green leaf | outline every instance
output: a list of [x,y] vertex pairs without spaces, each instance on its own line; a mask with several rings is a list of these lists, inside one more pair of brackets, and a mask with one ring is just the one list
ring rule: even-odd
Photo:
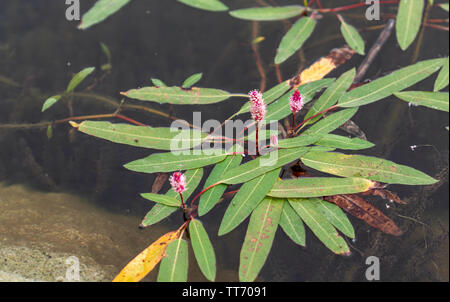
[[331,114],[310,127],[304,134],[327,134],[335,130],[345,123],[355,115],[359,107],[354,107],[356,108],[351,108],[339,111],[339,112]]
[[352,107],[359,106],[371,103],[385,98],[396,92],[398,92],[411,86],[426,78],[439,69],[444,63],[446,59],[433,59],[422,61],[395,71],[388,75],[356,88],[347,93],[339,100],[338,105],[341,107]]
[[265,173],[273,170],[298,159],[301,156],[305,154],[309,151],[309,148],[299,148],[295,149],[283,149],[271,152],[232,169],[223,174],[219,182],[229,184],[236,184],[248,181]]
[[182,85],[183,88],[187,89],[189,88],[195,84],[199,81],[200,81],[203,75],[203,73],[196,73],[187,78]]
[[434,86],[434,91],[438,91],[441,90],[449,85],[449,57],[447,57],[445,62],[436,79]]
[[85,121],[80,124],[75,125],[79,131],[97,137],[113,142],[138,147],[160,150],[170,150],[175,151],[192,148],[201,144],[203,140],[207,135],[198,130],[188,129],[179,130],[175,128],[156,128],[144,126],[137,126],[126,124],[115,124],[103,121]]
[[434,109],[449,112],[449,93],[445,92],[436,92],[414,91],[403,91],[405,92],[394,93],[395,96],[404,101],[417,105],[425,106]]
[[169,206],[179,207],[182,205],[181,202],[174,197],[169,196],[160,194],[148,193],[143,193],[140,195],[144,198],[154,202],[163,204]]
[[311,144],[315,143],[320,140],[323,136],[323,134],[302,134],[296,137],[280,140],[278,143],[278,148],[282,149],[286,148],[293,148],[307,146]]
[[41,112],[43,112],[52,106],[60,100],[61,96],[62,95],[56,95],[49,98],[44,102]]
[[305,41],[309,38],[313,31],[316,25],[316,21],[312,18],[308,17],[302,17],[295,23],[283,37],[279,46],[277,52],[275,59],[275,64],[280,64],[285,61],[301,48]]
[[347,44],[360,55],[364,55],[365,53],[365,46],[364,41],[356,28],[351,25],[347,23],[342,19],[340,30]]
[[439,7],[440,7],[446,11],[449,12],[449,3],[442,3],[437,5],[439,5]]
[[[169,206],[157,203],[152,208],[146,215],[141,223],[140,227],[146,227],[154,224],[162,220],[170,215],[179,209],[178,207]],[[198,168],[200,169],[189,170],[184,173],[186,180],[186,190],[183,194],[183,198],[186,200],[188,199],[197,187],[201,180],[203,175],[203,168]],[[178,193],[177,193],[171,189],[164,195],[174,198],[178,199],[178,204],[181,204],[181,199]]]
[[236,18],[247,20],[260,21],[268,21],[288,19],[303,13],[305,9],[303,6],[295,5],[289,6],[267,7],[248,8],[230,11],[230,15]]
[[401,0],[399,6],[397,15],[396,28],[396,34],[398,42],[400,46],[403,51],[407,49],[415,39],[419,31],[422,22],[422,18],[424,6],[424,0]]
[[222,90],[207,88],[201,88],[193,87],[190,89],[184,89],[180,87],[165,87],[162,86],[158,87],[146,87],[138,89],[133,89],[126,92],[122,92],[121,94],[127,97],[143,101],[153,101],[161,104],[166,103],[181,105],[200,105],[216,103],[228,99],[231,95],[227,92]]
[[[220,184],[211,188],[201,195],[199,203],[198,211],[198,215],[202,216],[209,212],[219,201],[221,197],[227,188],[227,184]],[[242,160],[242,155],[230,155],[223,161],[215,165],[208,178],[205,183],[204,188],[206,188],[215,183],[219,181],[223,174],[227,171],[235,167],[239,166]]]
[[192,245],[194,253],[200,268],[204,276],[210,281],[214,281],[216,276],[216,260],[214,250],[208,235],[201,222],[198,220],[193,219],[189,224],[189,228],[191,240]]
[[102,51],[105,55],[107,59],[107,62],[110,63],[111,61],[111,53],[109,49],[106,44],[105,44],[102,42],[100,42],[100,46]]
[[301,218],[290,205],[289,203],[285,202],[279,224],[283,230],[288,236],[292,240],[297,244],[304,246],[306,245],[305,240],[305,229]]
[[351,223],[345,213],[337,205],[330,203],[318,198],[313,199],[309,199],[314,202],[319,212],[321,212],[326,219],[334,226],[344,234],[351,238],[355,238],[355,234],[354,229]]
[[327,219],[327,218],[320,213],[316,207],[314,200],[308,199],[291,199],[289,203],[311,230],[325,246],[335,253],[342,255],[349,255],[350,251],[345,241],[338,233],[331,223]]
[[165,253],[166,255],[161,262],[157,279],[158,282],[186,282],[188,273],[188,246],[186,241],[182,239],[176,239],[167,246]]
[[[432,184],[438,181],[431,177],[413,168],[397,164],[390,161],[374,157],[359,155],[348,155],[339,153],[317,152],[311,151],[301,157],[303,163],[308,166],[319,171],[345,177],[362,177],[380,182],[392,184],[421,185]],[[334,194],[326,194],[329,195],[336,195]]]
[[156,78],[151,78],[151,80],[154,86],[159,87],[167,87],[167,85],[162,81]]
[[269,172],[251,180],[243,184],[228,206],[221,223],[218,234],[221,236],[231,231],[235,228],[247,218],[255,208],[261,200],[263,200],[267,192],[269,191],[273,184],[278,178],[281,168]]
[[[347,90],[353,82],[356,72],[354,67],[340,76],[336,81],[331,84],[313,105],[304,118],[305,120],[315,115],[336,104],[340,97],[345,94]],[[313,123],[319,119],[320,119],[322,115],[318,115],[307,122],[309,124]]]
[[73,92],[76,87],[88,76],[95,70],[95,67],[88,67],[77,73],[72,79],[68,85],[67,89],[66,90],[67,93]]
[[96,24],[101,22],[119,10],[131,0],[98,0],[92,8],[82,16],[81,24],[77,27],[80,29],[86,29]]
[[46,132],[47,138],[50,140],[53,136],[53,129],[52,125],[48,125]]
[[189,6],[200,9],[204,10],[213,11],[224,11],[228,10],[228,7],[218,0],[178,0],[178,2],[180,2]]
[[239,272],[239,280],[242,282],[251,282],[255,280],[263,266],[271,249],[285,201],[272,198],[265,198],[252,213],[243,245],[241,250]]
[[375,145],[368,141],[362,139],[356,138],[350,138],[343,136],[332,134],[327,134],[314,144],[318,145],[330,147],[347,150],[359,150],[373,147]]
[[129,163],[123,166],[132,171],[145,173],[166,172],[170,172],[180,170],[184,170],[197,168],[213,164],[224,160],[227,155],[224,151],[210,155],[203,151],[200,155],[192,154],[175,154],[174,152],[160,153],[153,154],[147,157]]
[[364,192],[372,188],[374,184],[372,181],[361,178],[344,178],[322,177],[313,177],[311,178],[303,178],[284,180],[276,182],[272,188],[267,194],[269,196],[281,198],[295,198],[318,197],[342,194],[348,194]]

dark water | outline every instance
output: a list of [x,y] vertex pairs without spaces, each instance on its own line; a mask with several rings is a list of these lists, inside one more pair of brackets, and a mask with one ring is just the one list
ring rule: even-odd
[[[9,184],[24,184],[37,191],[68,192],[83,197],[98,208],[100,213],[107,212],[135,217],[136,227],[151,205],[139,197],[139,193],[150,191],[154,176],[134,173],[123,169],[122,164],[148,155],[149,151],[114,144],[73,132],[67,124],[54,126],[52,139],[47,139],[45,128],[2,128],[1,124],[28,124],[65,118],[71,114],[66,103],[61,102],[43,114],[39,111],[45,99],[64,90],[72,75],[87,66],[99,67],[106,62],[98,43],[104,42],[112,52],[112,71],[90,92],[118,101],[122,90],[151,85],[151,77],[159,78],[170,85],[180,85],[187,76],[203,71],[202,87],[211,87],[242,93],[259,87],[260,79],[250,46],[252,23],[231,18],[225,13],[211,13],[190,8],[175,1],[136,0],[106,21],[86,31],[76,30],[76,23],[66,21],[64,1],[48,0],[1,0],[0,5],[0,75],[17,83],[0,81],[0,181]],[[401,237],[395,238],[373,229],[356,219],[350,218],[356,230],[356,242],[349,242],[354,248],[350,257],[334,256],[311,233],[307,231],[307,249],[297,246],[279,229],[268,260],[260,275],[262,281],[365,281],[365,258],[373,254],[381,260],[381,281],[448,281],[448,160],[449,136],[444,127],[450,125],[447,113],[420,107],[411,107],[406,103],[391,97],[361,108],[354,120],[376,146],[357,153],[377,156],[414,167],[442,180],[438,185],[425,187],[391,186],[409,204],[404,206],[391,205],[387,208],[384,201],[374,200],[375,204],[396,222],[406,233]],[[281,66],[284,79],[293,76],[302,64],[306,67],[333,48],[342,46],[345,42],[339,34],[339,22],[334,15],[325,15],[303,49],[304,62],[296,55]],[[203,218],[216,250],[219,270],[237,272],[240,249],[245,233],[247,222],[223,238],[217,238],[218,226],[227,206],[221,204]],[[394,32],[365,76],[372,79],[413,62],[417,41],[404,53],[396,44]],[[261,56],[267,73],[269,88],[277,83],[272,61],[278,44],[285,31],[283,22],[260,23],[260,34],[267,38],[260,45]],[[203,120],[212,119],[223,120],[240,108],[243,100],[233,100],[209,106],[178,106],[173,109],[172,115],[191,121],[193,111],[201,111]],[[418,60],[448,56],[448,32],[427,28],[418,50]],[[79,97],[73,100],[74,115],[112,113],[114,109],[90,98]],[[153,126],[169,126],[169,120],[155,115],[134,111],[124,111],[126,115]],[[363,28],[382,24],[386,21],[368,21],[364,19],[364,10],[358,9],[343,15],[350,24]],[[363,57],[355,55],[351,60],[328,76],[333,77],[361,63]],[[363,31],[367,49],[373,44],[379,33],[380,29]],[[169,230],[180,226],[183,218],[173,215],[161,224]],[[410,89],[432,91],[435,75]],[[251,6],[255,1],[224,1],[234,8]],[[448,18],[448,14],[434,7],[430,13],[431,18]],[[324,5],[332,8],[352,1],[322,1]],[[153,108],[167,113],[171,110],[168,105],[149,104]],[[382,13],[395,13],[395,6],[383,6]],[[82,11],[86,11],[95,1],[82,1]],[[113,263],[119,268],[126,263],[121,259]],[[412,152],[411,145],[426,145]],[[284,5],[299,1],[283,1]],[[137,250],[146,246],[139,242]],[[128,99],[127,103],[140,104]]]

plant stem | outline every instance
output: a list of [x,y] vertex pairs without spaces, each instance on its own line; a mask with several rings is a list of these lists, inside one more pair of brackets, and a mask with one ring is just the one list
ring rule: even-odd
[[256,155],[259,156],[259,129],[260,125],[258,121],[256,124]]
[[179,193],[181,199],[182,205],[184,210],[186,210],[186,205],[185,205],[182,193]]
[[[337,104],[335,105],[334,105],[312,116],[305,120],[301,123],[298,125],[297,126],[294,130],[294,131],[301,126],[310,120],[328,111],[332,110],[339,107],[338,106]],[[298,130],[296,133],[298,134]]]

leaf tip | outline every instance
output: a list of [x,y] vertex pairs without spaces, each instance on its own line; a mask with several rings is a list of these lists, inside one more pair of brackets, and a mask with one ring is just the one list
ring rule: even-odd
[[69,124],[73,127],[77,129],[79,129],[79,128],[81,124],[77,123],[73,121],[69,121]]

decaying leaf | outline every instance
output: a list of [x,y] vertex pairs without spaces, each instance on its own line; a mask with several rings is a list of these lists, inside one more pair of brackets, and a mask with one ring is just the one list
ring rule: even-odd
[[404,201],[398,196],[394,193],[388,190],[382,189],[373,189],[362,193],[360,194],[365,195],[369,195],[378,196],[386,200],[390,200],[389,201],[401,204],[406,204],[408,203]]
[[153,183],[152,188],[152,193],[157,194],[162,188],[168,177],[168,174],[166,173],[158,173]]
[[377,228],[386,233],[396,236],[400,236],[402,232],[398,226],[388,217],[385,215],[378,209],[358,195],[352,194],[341,195],[327,196],[322,199],[334,203],[341,208],[347,212],[355,217],[364,221],[371,226]]

